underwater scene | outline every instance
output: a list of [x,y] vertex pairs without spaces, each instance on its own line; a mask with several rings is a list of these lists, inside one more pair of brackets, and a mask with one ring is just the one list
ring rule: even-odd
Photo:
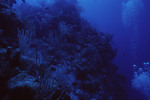
[[150,100],[150,0],[0,0],[0,100]]

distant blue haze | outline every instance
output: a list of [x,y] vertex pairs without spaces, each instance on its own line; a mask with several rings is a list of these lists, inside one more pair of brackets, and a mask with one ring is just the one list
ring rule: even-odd
[[[82,15],[85,18],[93,25],[99,30],[103,32],[109,33],[114,35],[114,39],[113,40],[114,44],[114,48],[117,48],[118,52],[116,57],[114,61],[118,66],[119,67],[119,71],[117,72],[124,74],[126,77],[130,88],[131,79],[133,78],[133,73],[132,64],[136,64],[140,66],[145,62],[150,61],[150,10],[150,1],[148,0],[85,0],[81,0],[79,1],[83,8],[84,9]],[[129,99],[133,100],[144,100],[144,96],[142,99],[142,94],[140,94],[133,90],[129,90],[131,95],[130,95]],[[138,94],[139,96],[136,95]]]

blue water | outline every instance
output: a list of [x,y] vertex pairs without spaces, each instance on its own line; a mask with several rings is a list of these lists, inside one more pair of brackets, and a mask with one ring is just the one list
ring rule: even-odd
[[[114,61],[119,67],[119,71],[117,72],[124,74],[126,77],[128,81],[128,85],[129,89],[128,91],[130,96],[129,95],[129,99],[134,100],[144,100],[144,97],[142,93],[138,93],[138,92],[131,88],[131,81],[133,77],[133,73],[132,66],[134,64],[140,65],[144,62],[150,61],[150,46],[149,48],[150,40],[150,5],[150,1],[148,0],[85,0],[80,0],[80,2],[84,9],[84,11],[82,14],[86,19],[101,31],[110,33],[114,35],[114,47],[118,49],[117,55]],[[127,26],[123,23],[123,3],[125,2],[132,2],[131,10],[135,10],[133,12],[130,12],[126,15],[129,16],[126,22],[128,22],[127,24],[131,22],[131,25]],[[133,47],[135,46],[136,48]]]

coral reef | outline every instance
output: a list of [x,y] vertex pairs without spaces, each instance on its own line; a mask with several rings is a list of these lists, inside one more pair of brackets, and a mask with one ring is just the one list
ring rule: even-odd
[[[31,5],[24,1],[21,5],[15,4],[10,8],[16,19],[15,19],[14,23],[16,26],[12,28],[16,30],[11,32],[6,32],[12,25],[9,26],[5,29],[0,25],[1,33],[5,34],[15,40],[10,42],[5,38],[0,41],[0,80],[4,80],[0,84],[0,91],[5,91],[0,95],[0,99],[4,100],[9,100],[13,99],[18,100],[24,100],[25,98],[29,100],[71,100],[126,100],[126,94],[124,88],[126,83],[125,78],[117,73],[117,66],[111,62],[116,55],[116,51],[112,47],[112,35],[99,32],[94,28],[85,20],[80,16],[81,9],[76,2],[71,2],[71,0],[57,0],[49,6],[44,7]],[[11,14],[7,16],[12,20],[14,20],[14,18]],[[18,22],[22,23],[20,28],[18,25]],[[5,21],[2,23],[10,23]],[[15,37],[11,37],[11,35],[15,35]],[[0,35],[2,39],[4,36]]]

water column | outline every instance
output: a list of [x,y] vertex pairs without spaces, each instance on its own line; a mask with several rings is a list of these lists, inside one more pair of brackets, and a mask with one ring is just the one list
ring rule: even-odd
[[122,19],[123,23],[125,26],[127,34],[129,34],[130,32],[131,37],[130,35],[131,39],[130,38],[131,46],[131,51],[134,63],[138,62],[137,61],[137,52],[138,44],[140,36],[139,32],[138,31],[138,17],[144,6],[143,7],[143,3],[142,0],[127,0],[127,1],[122,3]]

